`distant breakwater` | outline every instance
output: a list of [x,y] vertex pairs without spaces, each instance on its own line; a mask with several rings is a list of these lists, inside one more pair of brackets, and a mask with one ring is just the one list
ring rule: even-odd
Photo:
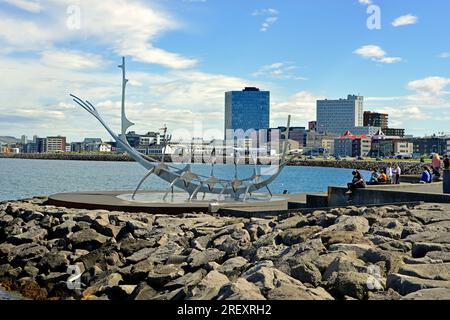
[[[75,153],[55,153],[57,154],[43,153],[39,154],[16,154],[8,155],[0,154],[0,158],[24,159],[37,160],[65,160],[88,161],[109,161],[130,162],[134,161],[128,154],[97,154]],[[367,161],[359,161],[355,160],[345,161],[307,160],[302,160],[296,159],[288,165],[295,166],[320,167],[352,169],[371,171],[375,167],[380,169],[385,168],[388,164],[387,162]],[[413,162],[398,162],[403,174],[413,175],[420,174],[422,171],[423,163]],[[152,158],[159,161],[162,158],[159,156],[152,156]],[[170,156],[166,156],[166,162],[170,162],[171,160]]]

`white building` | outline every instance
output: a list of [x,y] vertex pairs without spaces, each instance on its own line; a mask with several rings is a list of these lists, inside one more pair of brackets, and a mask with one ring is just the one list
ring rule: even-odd
[[101,152],[108,153],[112,151],[112,148],[110,144],[105,143],[101,143],[99,146],[99,150],[97,151]]
[[354,128],[363,126],[363,106],[364,96],[348,95],[347,99],[331,100],[317,100],[317,131],[329,134],[334,134],[341,135],[345,132]]
[[412,155],[414,151],[414,145],[412,142],[402,141],[394,141],[394,154],[397,155]]

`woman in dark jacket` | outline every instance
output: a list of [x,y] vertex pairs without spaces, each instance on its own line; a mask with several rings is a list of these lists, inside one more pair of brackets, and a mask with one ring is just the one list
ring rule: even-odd
[[362,176],[358,170],[356,170],[352,172],[353,177],[352,182],[347,184],[348,189],[347,194],[351,194],[350,195],[357,189],[360,188],[364,188],[366,187],[366,183]]

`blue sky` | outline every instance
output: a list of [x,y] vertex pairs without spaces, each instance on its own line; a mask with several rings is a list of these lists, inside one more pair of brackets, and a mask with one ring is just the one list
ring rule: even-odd
[[[0,0],[0,56],[1,60],[0,135],[42,135],[63,134],[73,141],[88,136],[108,137],[84,111],[73,105],[67,93],[73,92],[94,103],[113,127],[118,128],[120,111],[120,70],[116,68],[122,55],[127,56],[130,82],[128,93],[128,113],[137,131],[156,130],[166,123],[180,138],[193,134],[209,136],[220,136],[223,129],[224,91],[240,89],[244,86],[257,86],[272,92],[271,120],[273,127],[283,124],[288,114],[292,114],[294,125],[304,125],[315,118],[315,100],[321,98],[339,98],[351,93],[366,96],[365,109],[389,112],[392,127],[405,127],[410,134],[421,135],[442,132],[449,133],[450,109],[450,43],[449,38],[450,22],[446,15],[450,12],[450,2],[446,0],[423,1],[419,0],[184,0],[125,1],[121,0],[92,1],[81,0]],[[367,28],[368,9],[380,11],[380,29]]]

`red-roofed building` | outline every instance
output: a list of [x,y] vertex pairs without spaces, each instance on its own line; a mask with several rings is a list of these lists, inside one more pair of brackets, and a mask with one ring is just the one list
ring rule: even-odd
[[353,157],[366,156],[370,151],[372,142],[371,138],[364,135],[353,135],[350,131],[346,131],[339,139],[335,139],[334,146],[334,152],[336,156],[346,157],[347,156]]

